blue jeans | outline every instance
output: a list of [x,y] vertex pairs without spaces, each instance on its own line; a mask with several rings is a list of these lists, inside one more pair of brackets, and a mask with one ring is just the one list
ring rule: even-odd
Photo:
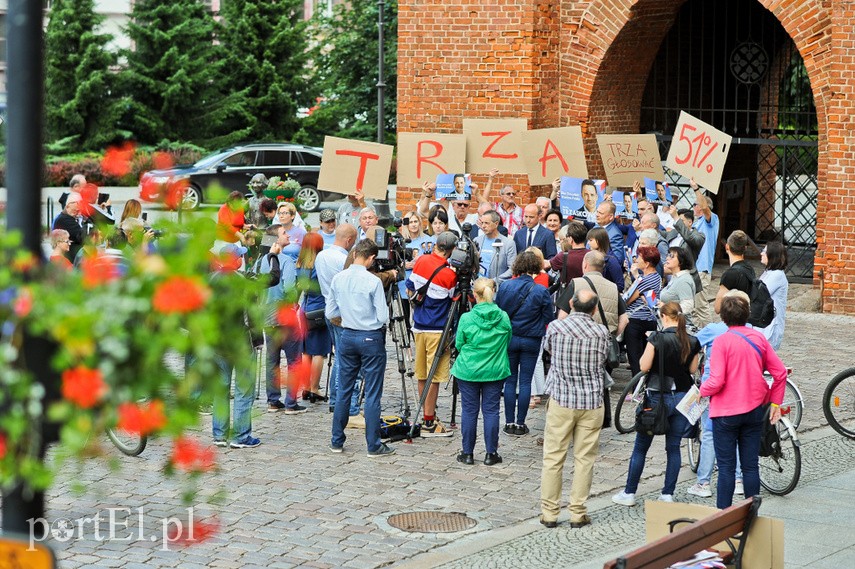
[[[284,339],[288,330],[281,328],[267,328],[265,332],[267,344],[266,389],[268,405],[280,400],[282,393],[280,381],[281,351],[285,352],[286,361],[288,366],[293,366],[299,362],[302,349],[302,342],[298,340]],[[297,406],[296,393],[292,393],[286,389],[284,403],[287,408],[291,409]]]
[[504,380],[482,382],[457,379],[458,387],[461,397],[462,414],[461,419],[462,453],[473,454],[477,433],[479,406],[483,416],[486,453],[497,453],[499,429],[499,406]]
[[764,415],[764,409],[762,405],[751,411],[738,415],[712,418],[715,452],[719,467],[717,490],[717,507],[721,509],[732,505],[735,482],[735,475],[737,452],[741,463],[745,496],[748,497],[758,495],[760,491],[759,469],[758,462]]
[[[710,483],[716,459],[715,454],[713,430],[712,420],[709,417],[709,411],[708,409],[703,412],[701,419],[703,424],[699,462],[697,473],[697,479],[698,483]],[[735,475],[736,480],[742,480],[742,473],[739,458],[737,455]]]
[[382,330],[366,331],[343,329],[337,353],[339,368],[338,372],[340,381],[332,426],[331,446],[341,448],[346,440],[344,430],[348,422],[347,402],[351,400],[357,381],[358,371],[362,371],[364,375],[364,401],[365,435],[368,451],[372,452],[381,448],[380,431],[380,408],[386,362],[385,334]]
[[[249,371],[235,368],[234,420],[230,438],[234,441],[241,441],[251,436],[251,414],[255,393],[255,377]],[[214,440],[227,440],[230,422],[229,399],[229,391],[232,379],[232,366],[221,358],[217,358],[217,365],[221,372],[221,382],[215,392],[213,404],[212,428]]]
[[[663,393],[650,391],[648,396],[653,407],[659,403],[660,398],[664,398],[669,410],[669,429],[666,435],[666,464],[665,479],[662,494],[673,495],[681,467],[681,456],[680,447],[681,439],[687,434],[690,429],[688,422],[684,416],[676,410],[676,405],[684,396],[685,392],[667,392]],[[625,492],[629,494],[635,494],[642,474],[647,453],[654,437],[640,432],[636,432],[636,438],[630,461]]]
[[[339,376],[338,347],[341,341],[341,335],[343,328],[335,325],[327,319],[327,324],[333,344],[336,348],[336,350],[331,371],[328,397],[329,397],[329,407],[334,409],[337,397],[336,395],[339,385]],[[353,416],[359,414],[359,394],[363,376],[361,369],[356,382],[354,391],[350,401],[349,415]]]
[[531,396],[531,383],[540,349],[542,338],[512,336],[508,348],[508,354],[510,365],[511,375],[505,379],[504,389],[505,423],[525,424]]

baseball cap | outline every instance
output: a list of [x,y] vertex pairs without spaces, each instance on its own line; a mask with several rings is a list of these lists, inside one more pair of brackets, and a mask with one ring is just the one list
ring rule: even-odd
[[322,210],[319,215],[319,219],[321,223],[332,221],[336,220],[336,213],[331,209],[326,208]]
[[445,231],[438,236],[436,240],[436,246],[444,250],[451,250],[457,245],[458,239],[454,233],[449,231]]

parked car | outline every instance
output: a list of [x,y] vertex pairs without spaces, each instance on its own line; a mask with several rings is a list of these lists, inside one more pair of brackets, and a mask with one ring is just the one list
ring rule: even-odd
[[241,145],[222,150],[205,157],[192,165],[180,165],[170,169],[145,172],[141,177],[139,186],[141,199],[147,201],[160,201],[163,190],[170,184],[184,180],[189,184],[184,195],[184,208],[195,209],[208,199],[209,189],[212,184],[217,184],[228,192],[235,191],[246,192],[250,178],[257,173],[262,173],[269,178],[277,175],[283,179],[290,178],[299,182],[301,187],[297,194],[302,201],[302,208],[307,211],[317,211],[322,201],[333,201],[344,198],[341,194],[317,190],[317,185],[322,155],[322,148],[283,143]]

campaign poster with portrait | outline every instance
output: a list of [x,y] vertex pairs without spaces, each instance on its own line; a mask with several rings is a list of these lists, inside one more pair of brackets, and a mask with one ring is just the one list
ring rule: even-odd
[[435,194],[437,200],[447,199],[451,200],[460,199],[471,200],[471,174],[465,174],[459,173],[457,174],[438,174],[436,180],[436,190]]
[[665,182],[656,181],[649,178],[644,178],[645,190],[645,195],[651,203],[661,206],[662,205],[671,205],[671,201],[672,197],[669,185]]
[[564,218],[571,216],[591,222],[596,222],[596,207],[604,198],[606,184],[604,180],[593,180],[594,186],[588,186],[582,187],[583,178],[560,177],[559,200],[561,213]]
[[627,219],[636,219],[638,211],[637,200],[633,192],[626,192],[616,191],[612,193],[612,200],[615,205],[616,212],[615,215]]

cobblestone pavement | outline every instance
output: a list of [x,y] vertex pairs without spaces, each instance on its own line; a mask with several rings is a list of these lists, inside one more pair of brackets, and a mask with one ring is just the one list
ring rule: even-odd
[[[529,416],[530,435],[517,438],[500,434],[500,450],[505,462],[494,467],[461,465],[454,460],[460,446],[459,435],[446,439],[418,439],[412,444],[396,443],[397,454],[380,460],[367,459],[362,431],[349,430],[344,454],[329,453],[330,417],[324,404],[314,405],[307,414],[292,416],[264,412],[265,404],[257,401],[254,430],[264,443],[259,448],[244,450],[217,449],[219,471],[198,479],[201,495],[193,507],[194,522],[217,520],[220,529],[209,540],[184,547],[173,544],[165,550],[159,537],[163,518],[187,519],[180,481],[163,477],[162,469],[169,449],[165,442],[153,439],[140,458],[124,458],[108,445],[104,448],[111,460],[91,459],[76,467],[70,465],[60,476],[48,495],[48,521],[77,520],[111,508],[130,508],[129,529],[117,533],[131,540],[96,539],[89,533],[66,542],[51,541],[64,568],[89,567],[318,567],[364,568],[397,565],[414,558],[412,566],[429,567],[416,556],[456,541],[501,543],[497,536],[509,539],[541,529],[537,522],[542,448],[535,443],[543,428],[544,410],[537,407]],[[819,314],[789,313],[782,357],[794,370],[794,377],[805,397],[805,413],[800,432],[806,433],[825,424],[819,401],[825,384],[837,371],[852,365],[855,318]],[[388,526],[385,518],[394,513],[426,510],[467,513],[479,523],[467,535],[406,533]],[[596,463],[593,494],[605,499],[624,482],[634,436],[603,431],[600,457]],[[580,558],[589,560],[608,545],[634,542],[641,533],[631,508],[608,510],[608,532],[599,523],[592,527]],[[664,471],[664,443],[658,440],[650,451],[642,488],[653,492]],[[390,359],[384,401],[384,413],[397,413],[402,395],[396,361]],[[815,442],[817,456],[852,456],[851,445],[838,453],[832,439]],[[559,528],[551,539],[575,551],[580,542]],[[439,418],[450,417],[451,390],[441,390]],[[480,566],[499,566],[504,546],[496,545],[494,557]],[[205,417],[200,437],[210,440],[210,418]],[[629,378],[628,370],[617,373],[618,387]],[[210,505],[219,490],[226,491],[218,506]],[[572,460],[564,471],[568,484],[572,474]],[[483,440],[478,441],[475,453],[483,453]],[[77,486],[86,489],[82,496],[74,491]],[[806,462],[804,477],[813,470]],[[142,507],[142,530],[137,518]],[[462,561],[453,566],[471,566]]]

